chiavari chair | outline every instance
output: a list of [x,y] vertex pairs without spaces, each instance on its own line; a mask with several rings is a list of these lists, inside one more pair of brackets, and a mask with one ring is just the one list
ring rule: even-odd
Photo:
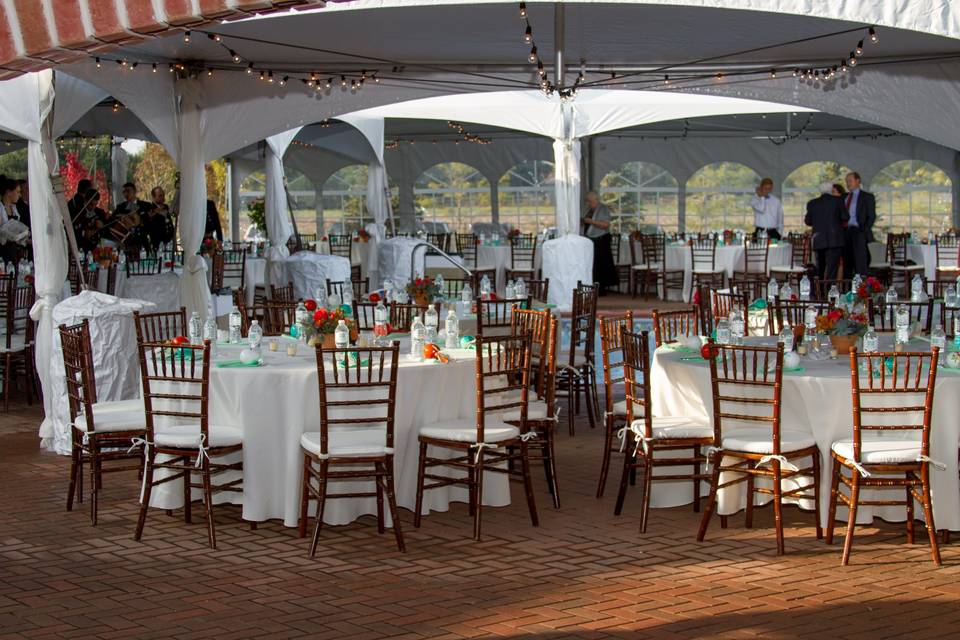
[[253,320],[257,320],[260,324],[266,336],[267,334],[264,305],[255,302],[251,305],[247,305],[245,289],[241,288],[232,290],[233,305],[234,304],[241,316],[241,331],[242,335],[246,335],[249,331],[250,326]]
[[275,301],[294,301],[296,300],[293,282],[289,282],[288,285],[282,286],[270,285],[270,300]]
[[[359,299],[363,299],[369,292],[369,277],[359,281],[354,281],[350,283],[354,300]],[[328,295],[335,294],[339,296],[342,301],[344,298],[344,291],[346,283],[342,281],[333,281],[326,279],[326,290]]]
[[245,287],[246,252],[246,248],[236,249],[226,250],[222,252],[223,260],[223,280],[222,285],[234,289]]
[[[475,282],[473,278],[444,278],[443,285],[440,295],[447,300],[459,300],[461,297],[461,293],[465,285],[469,284],[475,295],[480,293],[474,288]],[[434,280],[436,279],[434,275]]]
[[744,269],[741,271],[735,271],[733,276],[739,279],[757,281],[765,285],[767,279],[770,239],[755,240],[749,237],[745,237],[743,242],[744,256]]
[[700,286],[692,291],[693,305],[698,309],[700,321],[701,332],[705,335],[711,335],[714,330],[714,320],[712,307],[711,290],[708,286]]
[[413,303],[402,303],[394,302],[389,305],[390,320],[391,330],[399,333],[409,333],[415,314],[423,321],[425,316],[426,308]]
[[[552,496],[555,508],[560,508],[560,503],[556,468],[555,439],[557,420],[555,401],[556,356],[558,341],[558,319],[548,311],[539,311],[515,308],[512,318],[512,335],[531,334],[531,373],[536,372],[535,380],[531,380],[537,396],[536,400],[528,400],[527,426],[529,431],[537,434],[528,441],[531,451],[530,460],[543,462],[547,486]],[[520,428],[520,411],[515,409],[502,415],[502,421]]]
[[777,265],[769,266],[768,270],[770,274],[780,280],[790,279],[791,277],[800,278],[806,270],[806,265],[811,262],[810,234],[804,233],[790,232],[786,240],[791,246],[789,265]]
[[766,298],[767,281],[757,278],[747,278],[733,277],[728,281],[729,289],[734,293],[746,295],[750,301]]
[[68,261],[68,272],[67,277],[70,287],[72,295],[78,295],[82,289],[82,281],[80,268],[77,266],[78,265],[71,250]]
[[[99,492],[102,488],[102,475],[107,472],[126,471],[142,468],[142,451],[130,452],[129,447],[131,438],[143,438],[145,433],[144,406],[140,399],[109,402],[98,402],[88,319],[84,319],[82,323],[70,326],[60,325],[59,332],[62,348],[65,373],[65,382],[71,426],[71,467],[66,509],[72,511],[74,500],[83,503],[83,487],[84,465],[90,465],[90,513],[92,525],[97,525]],[[121,466],[113,463],[132,460],[138,462]]]
[[694,304],[687,308],[667,311],[653,310],[652,315],[655,343],[657,349],[664,344],[674,342],[680,337],[699,336],[699,310]]
[[[858,506],[906,506],[907,543],[914,543],[914,500],[922,505],[934,564],[940,566],[941,562],[930,492],[930,464],[938,465],[930,457],[930,437],[939,350],[935,348],[929,353],[859,353],[851,347],[850,357],[853,409],[853,437],[835,441],[831,447],[832,469],[829,513],[827,522],[826,543],[832,544],[837,504],[843,504],[849,509],[842,564],[847,566],[852,545]],[[871,488],[888,489],[903,488],[905,500],[875,500],[864,499],[860,492]],[[849,495],[840,490],[841,483]]]
[[774,306],[770,330],[772,335],[779,335],[785,326],[796,328],[805,326],[805,314],[808,307],[814,307],[818,315],[823,315],[829,312],[831,307],[830,303],[826,301],[813,301],[783,300],[778,298]]
[[[205,340],[203,345],[180,345],[173,347],[160,342],[141,342],[138,346],[146,423],[146,437],[142,445],[145,462],[139,515],[134,540],[141,540],[153,488],[176,477],[183,483],[184,521],[191,523],[192,489],[201,488],[207,523],[208,545],[216,549],[216,536],[213,512],[213,495],[225,492],[243,494],[242,462],[225,462],[222,457],[242,452],[244,436],[239,428],[209,424],[209,371],[211,362],[210,341]],[[241,476],[230,479],[222,478],[222,474],[235,475],[228,472],[239,472]],[[171,474],[159,479],[154,476],[159,469]],[[200,482],[192,481],[195,474],[200,476]]]
[[224,288],[224,255],[220,252],[215,252],[211,257],[211,266],[210,289],[212,294],[219,294]]
[[378,304],[374,302],[364,301],[358,298],[354,298],[352,305],[353,313],[353,319],[358,331],[362,332],[367,331],[373,331],[375,324],[375,310]]
[[506,279],[515,279],[522,276],[525,280],[536,278],[537,272],[536,266],[537,238],[536,234],[521,234],[509,237],[510,247],[510,267],[506,272]]
[[512,314],[515,309],[531,309],[531,297],[522,298],[487,300],[477,299],[477,334],[485,336],[509,334],[512,324]]
[[615,401],[615,391],[624,384],[622,331],[633,331],[633,313],[629,309],[624,314],[600,318],[601,359],[604,381],[604,421],[605,437],[596,497],[601,498],[604,492],[609,469],[612,451],[619,448],[615,443],[617,429],[627,418],[626,401]]
[[580,396],[582,392],[585,396],[588,416],[591,429],[597,425],[595,416],[599,411],[594,355],[596,324],[596,312],[598,287],[594,285],[584,285],[579,282],[573,293],[571,316],[570,342],[569,347],[558,355],[557,392],[567,399],[568,428],[570,435],[574,435],[574,415],[580,413]]
[[450,233],[426,233],[426,241],[441,250],[448,253],[449,251],[449,243]]
[[645,264],[649,265],[656,278],[655,284],[663,293],[663,298],[668,299],[671,288],[683,292],[685,274],[683,269],[668,268],[666,261],[666,237],[662,234],[646,234],[641,237],[644,260]]
[[330,255],[344,257],[352,262],[352,250],[353,236],[350,234],[330,234],[328,237],[330,251]]
[[621,288],[625,283],[629,290],[632,268],[632,257],[626,260],[621,259],[621,248],[622,236],[617,233],[611,233],[611,251],[618,279],[618,290],[622,292]]
[[876,272],[877,276],[892,286],[896,287],[902,282],[901,295],[908,295],[912,277],[916,274],[924,274],[924,265],[910,264],[908,251],[909,233],[896,234],[892,233],[887,235],[886,254],[886,262],[870,264],[870,272]]
[[29,314],[35,300],[35,291],[32,285],[16,286],[16,274],[4,275],[0,287],[0,302],[3,306],[5,314],[5,333],[0,349],[4,359],[3,382],[4,412],[9,411],[9,393],[14,381],[22,374],[28,405],[32,405],[33,395],[39,397],[34,353],[35,347],[35,325]]
[[935,251],[936,259],[936,277],[938,280],[942,279],[955,280],[960,274],[960,236],[951,233],[938,235],[936,239]]
[[[626,451],[614,515],[621,515],[630,478],[639,468],[644,470],[641,492],[641,516],[640,533],[646,532],[653,481],[691,481],[693,485],[693,510],[698,513],[700,506],[700,484],[710,476],[704,471],[708,460],[702,448],[714,446],[714,429],[701,420],[687,417],[653,417],[650,389],[650,369],[649,336],[647,331],[638,333],[622,328],[621,342],[623,351],[626,421],[627,426],[624,431]],[[665,474],[653,473],[656,467],[693,467],[692,471]],[[690,451],[689,455],[676,457],[673,452]],[[656,453],[670,452],[659,458]]]
[[[531,341],[529,334],[519,336],[478,337],[476,343],[476,365],[477,409],[475,418],[465,418],[421,426],[419,430],[419,456],[417,494],[414,519],[414,526],[419,528],[421,523],[424,491],[447,486],[467,485],[469,494],[469,513],[474,517],[474,539],[479,540],[481,536],[481,517],[483,501],[483,479],[486,472],[505,473],[523,479],[528,508],[533,526],[539,526],[530,470],[528,407]],[[503,422],[500,418],[504,412],[519,410],[519,427]],[[465,470],[467,474],[453,477],[430,472],[437,467]],[[457,457],[433,457],[428,455],[430,447],[456,452]]]
[[128,257],[125,264],[126,274],[129,277],[157,275],[162,274],[163,260],[155,256],[140,257],[138,253],[137,255]]
[[714,287],[724,287],[726,272],[716,266],[716,241],[712,238],[708,237],[689,241],[692,271],[691,270],[692,288],[702,284]]
[[264,312],[262,326],[263,332],[265,336],[277,336],[285,334],[291,326],[296,323],[296,310],[299,303],[297,301],[279,300],[271,300],[264,301],[263,308]]
[[[711,341],[707,344],[719,355],[709,360],[712,388],[715,449],[711,455],[710,495],[700,523],[697,540],[703,542],[712,515],[717,505],[717,495],[720,490],[746,483],[746,527],[752,529],[755,494],[772,495],[778,555],[785,553],[782,512],[783,499],[812,499],[814,505],[819,505],[820,482],[820,454],[812,434],[781,428],[781,404],[783,369],[783,343],[773,347],[723,345]],[[819,509],[814,507],[817,539],[822,537]],[[772,488],[757,484],[758,479],[772,482]],[[721,473],[733,478],[720,482]],[[801,466],[807,459],[811,459],[809,466]],[[803,479],[809,481],[801,486],[798,481]],[[784,487],[784,481],[796,486]]]
[[351,282],[360,282],[362,278],[362,264],[351,264]]
[[[314,532],[309,555],[314,558],[323,524],[324,507],[328,499],[376,497],[378,532],[385,532],[384,495],[387,502],[398,549],[405,551],[394,487],[394,439],[397,374],[399,361],[399,342],[395,341],[388,347],[324,349],[321,342],[316,348],[320,410],[319,430],[303,433],[299,442],[303,455],[303,472],[299,524],[299,537],[306,537],[310,500],[317,502]],[[351,491],[336,493],[330,491],[329,482],[372,480],[375,486],[374,491]]]
[[548,303],[549,285],[550,281],[548,277],[543,279],[539,279],[525,280],[528,293],[532,300],[536,300],[545,304]]
[[464,234],[456,233],[458,250],[465,265],[472,271],[475,282],[479,282],[483,275],[487,275],[491,282],[495,282],[496,278],[496,266],[478,262],[478,252],[479,238],[476,234],[470,233]]
[[851,291],[852,287],[852,279],[826,279],[819,279],[814,282],[814,293],[818,300],[827,300],[831,287],[836,286],[841,296]]
[[745,335],[749,335],[749,325],[748,318],[750,301],[747,293],[736,293],[728,291],[721,291],[711,290],[711,304],[712,318],[714,326],[722,318],[728,318],[735,309],[740,311],[744,320],[744,331]]
[[186,307],[181,307],[179,311],[143,313],[134,310],[134,323],[138,342],[163,342],[171,340],[178,336],[186,336],[187,330]]
[[652,282],[656,287],[654,271],[651,266],[646,263],[643,245],[643,235],[638,232],[629,236],[630,262],[630,268],[628,276],[628,287],[632,297],[636,299],[639,283],[645,299],[649,299],[649,288]]
[[922,332],[928,334],[932,327],[934,312],[934,302],[931,298],[924,302],[905,301],[887,304],[884,300],[869,300],[868,305],[868,318],[873,324],[877,332],[894,332],[896,328],[896,315],[898,308],[903,307],[907,308],[910,325],[918,323]]

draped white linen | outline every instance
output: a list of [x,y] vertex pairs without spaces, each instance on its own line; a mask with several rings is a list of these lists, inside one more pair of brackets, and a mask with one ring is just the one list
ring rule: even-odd
[[122,185],[126,182],[126,178],[128,166],[128,155],[121,145],[121,138],[113,137],[111,141],[111,178],[112,196],[115,203],[122,202]]
[[580,180],[581,144],[578,139],[558,139],[553,142],[555,161],[556,223],[559,235],[574,234],[579,234],[580,206]]
[[300,127],[271,136],[266,139],[264,163],[265,175],[265,193],[264,197],[265,219],[270,245],[265,253],[268,261],[268,279],[270,283],[281,286],[285,284],[282,268],[282,261],[290,255],[286,243],[294,232],[289,216],[282,158],[287,148],[300,130]]
[[204,319],[210,307],[210,292],[206,274],[207,268],[205,260],[198,254],[205,228],[207,195],[204,157],[202,147],[204,120],[202,108],[202,86],[200,80],[189,78],[177,81],[179,109],[179,120],[178,124],[180,180],[179,199],[180,209],[178,221],[181,241],[184,252],[184,270],[180,281],[181,303],[186,307],[188,314],[196,311]]

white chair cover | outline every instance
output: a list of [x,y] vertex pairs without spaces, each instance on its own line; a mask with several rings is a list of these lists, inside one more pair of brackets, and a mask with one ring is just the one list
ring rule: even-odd
[[[132,319],[133,311],[152,312],[157,310],[155,303],[142,300],[121,299],[94,291],[84,291],[61,302],[53,308],[53,321],[55,326],[76,324],[89,318],[98,401],[113,401],[140,397],[140,384],[135,327]],[[40,433],[44,448],[66,455],[71,453],[71,433],[61,344],[58,331],[55,332],[51,362],[51,393],[53,411],[52,430]]]
[[349,282],[351,275],[351,267],[350,260],[344,257],[320,254],[309,251],[301,251],[286,259],[282,263],[285,268],[286,278],[283,282],[293,282],[295,295],[299,298],[313,298],[317,289],[326,286],[326,280]]
[[[161,274],[145,276],[118,277],[116,295],[121,298],[137,301],[148,300],[155,304],[157,311],[176,311],[182,306],[180,292],[180,276],[170,271]],[[205,314],[206,310],[201,314]]]
[[[385,279],[390,278],[397,287],[402,287],[414,277],[410,273],[412,251],[421,240],[415,238],[401,237],[394,237],[379,243],[377,247],[379,275],[380,281],[370,283],[375,289]],[[424,260],[426,251],[422,249],[417,252],[417,260],[415,268],[421,275],[424,271]]]
[[572,307],[572,295],[578,281],[585,283],[592,283],[593,243],[585,237],[570,234],[545,242],[542,246],[542,277],[550,280],[548,303],[556,305],[558,311],[570,311]]

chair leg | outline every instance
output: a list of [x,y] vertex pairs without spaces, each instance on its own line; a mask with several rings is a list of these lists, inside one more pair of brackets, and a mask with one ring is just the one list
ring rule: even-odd
[[[378,533],[382,535],[385,531],[384,506],[384,494],[383,487],[378,476],[375,480],[375,484],[377,507],[377,517]],[[374,467],[379,475],[380,466],[378,462]]]
[[[781,462],[775,458],[772,462],[773,470],[773,483],[775,524],[775,528],[777,543],[777,549],[778,555],[785,555],[785,546],[783,528],[782,503],[782,483],[783,479],[782,475]],[[752,494],[749,499],[752,501]]]
[[9,392],[13,377],[11,369],[12,359],[11,354],[7,353],[5,356],[5,361],[3,377],[4,413],[9,412]]
[[203,464],[201,472],[202,476],[203,494],[204,503],[207,521],[208,539],[209,546],[213,549],[216,549],[216,542],[215,525],[213,513],[212,485],[210,469],[210,462],[209,458],[205,456],[203,460]]
[[746,482],[746,495],[745,518],[745,528],[752,529],[753,525],[754,495],[755,489],[755,477],[752,475],[748,475]]
[[852,545],[856,519],[859,497],[859,487],[860,477],[859,473],[855,470],[852,474],[851,480],[850,501],[848,516],[847,530],[842,557],[842,565],[845,566],[849,564],[849,556]]
[[574,436],[574,387],[573,376],[568,371],[567,378],[567,410],[569,434],[571,437]]
[[929,477],[929,463],[924,463],[921,473],[922,487],[922,499],[925,520],[931,547],[931,553],[932,559],[936,566],[942,566],[942,560],[938,544],[931,499]]
[[383,478],[385,485],[385,491],[397,545],[399,551],[406,552],[399,515],[396,502],[393,472],[393,459],[389,457],[387,462],[383,467]]
[[90,445],[91,455],[89,468],[91,489],[90,500],[90,511],[91,525],[96,527],[98,512],[99,483],[100,466],[99,449],[95,440],[92,439]]
[[183,477],[183,510],[184,522],[188,524],[192,523],[192,474],[190,468],[191,461],[189,456],[180,459],[184,466]]
[[549,470],[550,478],[549,482],[555,508],[560,509],[559,487],[556,463],[555,442],[555,433],[553,427],[545,429],[547,441],[544,447],[545,456],[544,465]]
[[633,460],[630,451],[633,446],[633,435],[626,435],[626,446],[619,490],[614,512],[614,515],[620,515],[621,514],[633,465]]
[[77,485],[77,481],[78,473],[82,473],[82,465],[80,449],[74,444],[71,454],[71,465],[66,508],[67,511],[72,511]]
[[704,540],[711,516],[716,507],[718,486],[720,473],[720,467],[722,456],[720,452],[714,452],[711,459],[712,471],[710,485],[710,491],[704,511],[701,520],[697,536],[697,541],[701,542]]
[[701,491],[701,480],[699,477],[701,473],[701,464],[699,461],[701,454],[701,448],[699,444],[694,447],[694,457],[697,460],[694,465],[694,475],[693,486],[694,496],[693,509],[696,514],[700,511]]
[[414,517],[414,527],[419,528],[421,524],[421,518],[424,487],[424,482],[425,466],[427,450],[427,444],[420,441],[419,450],[418,475],[417,488]]
[[140,541],[141,539],[151,495],[153,484],[154,465],[156,454],[151,450],[146,458],[143,486],[140,508],[134,539],[136,541]]
[[[483,494],[482,490],[484,477],[483,467],[484,459],[483,449],[479,448],[476,452],[475,471],[475,491],[476,493],[474,517],[474,539],[479,541],[481,538],[481,521]],[[468,456],[470,455],[470,451],[468,451]]]
[[642,500],[640,529],[640,533],[646,533],[651,497],[653,469],[653,452],[652,448],[647,451],[642,451],[641,454],[644,461],[644,476],[642,488]]
[[832,463],[830,499],[826,527],[825,544],[832,545],[836,519],[836,511],[838,498],[840,475],[841,471],[839,462],[835,457],[831,455]]
[[595,412],[596,404],[595,400],[596,396],[596,387],[592,369],[588,367],[589,375],[582,374],[582,387],[584,394],[584,401],[586,405],[589,423],[591,429],[596,429],[596,417]]
[[323,517],[326,499],[328,465],[328,461],[321,459],[318,480],[318,502],[316,519],[314,532],[309,553],[310,558],[316,557],[315,556],[323,524]]
[[596,495],[598,499],[603,497],[611,459],[611,450],[613,442],[613,437],[615,425],[615,420],[613,415],[607,415],[605,419],[605,430],[604,441],[600,474]]
[[914,521],[914,500],[911,488],[908,484],[906,487],[905,485],[906,503],[906,519],[907,543],[911,545],[915,542],[914,536],[915,532]]
[[521,441],[520,447],[521,463],[526,496],[532,524],[535,528],[539,525],[532,478],[529,459],[529,449],[527,441]]
[[300,538],[306,537],[307,524],[309,507],[309,493],[310,473],[311,459],[304,453],[303,478],[301,485],[301,497],[300,512],[298,524],[298,533]]
[[820,512],[820,492],[821,470],[820,454],[818,449],[813,455],[812,474],[813,472],[814,508],[816,532],[818,541],[823,538],[823,530]]

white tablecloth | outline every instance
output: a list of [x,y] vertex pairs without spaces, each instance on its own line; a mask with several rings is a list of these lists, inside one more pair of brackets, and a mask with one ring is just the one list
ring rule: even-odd
[[[121,299],[94,291],[84,291],[61,302],[54,307],[53,318],[55,326],[77,324],[89,318],[98,401],[110,401],[137,398],[140,394],[140,380],[135,329],[132,317],[134,311],[152,312],[157,310],[156,304],[150,301]],[[44,446],[61,454],[69,454],[71,450],[70,422],[61,344],[58,331],[55,331],[52,358],[52,374],[51,387],[48,391],[54,399],[53,433],[41,433]]]
[[264,258],[248,257],[245,261],[245,282],[244,284],[247,304],[252,306],[254,301],[255,291],[257,286],[266,286],[266,280],[267,260]]
[[[411,257],[415,247],[422,241],[418,238],[402,237],[395,237],[384,240],[377,245],[378,259],[377,257],[379,282],[371,283],[372,288],[378,288],[385,279],[389,278],[398,289],[402,289],[411,278]],[[426,248],[417,249],[414,269],[420,274],[424,273]]]
[[[825,524],[829,504],[831,464],[830,450],[833,442],[853,435],[852,406],[849,359],[842,358],[817,362],[803,358],[804,373],[784,373],[782,399],[782,429],[798,430],[813,434],[821,454],[821,518]],[[958,439],[960,435],[960,374],[941,370],[937,376],[931,439],[931,457],[946,465],[946,470],[937,470],[931,464],[932,498],[937,529],[960,530],[960,487],[958,483]],[[662,348],[655,352],[652,367],[652,400],[655,416],[683,415],[712,417],[710,372],[707,362],[701,359],[681,360],[691,354],[681,354]],[[689,504],[692,500],[692,482],[654,482],[651,505],[661,507]],[[858,510],[858,523],[870,523],[875,516],[888,521],[904,521],[906,516],[904,507],[877,507],[861,506]],[[719,514],[732,514],[745,507],[745,484],[722,491],[719,497]],[[863,494],[865,500],[877,499],[881,492],[869,490]],[[918,341],[911,350],[929,349],[929,343]],[[847,509],[841,506],[837,510],[838,518],[846,519]],[[903,491],[900,487],[889,499],[903,499]],[[881,338],[881,349],[890,348],[890,338]],[[759,338],[760,343],[773,344],[773,338]],[[922,517],[922,509],[917,508],[918,517]]]
[[148,300],[156,304],[156,311],[175,311],[180,309],[180,277],[177,273],[169,271],[154,275],[128,276],[123,272],[118,271],[116,295],[121,298],[136,300]]
[[[303,456],[300,449],[300,435],[307,431],[319,431],[319,404],[316,362],[313,350],[301,345],[299,355],[292,358],[281,352],[269,352],[264,344],[265,366],[257,368],[211,368],[210,397],[211,423],[239,427],[244,433],[244,489],[242,498],[233,498],[233,502],[242,502],[244,519],[254,521],[280,518],[288,526],[296,526],[299,512]],[[395,479],[398,505],[411,510],[415,507],[418,457],[418,430],[420,425],[444,419],[475,417],[475,352],[471,350],[450,350],[451,360],[448,364],[411,362],[406,359],[407,345],[401,344],[401,361],[398,375],[395,423]],[[376,513],[376,498],[328,499],[323,520],[329,524],[346,524],[363,515]],[[424,513],[447,510],[451,501],[467,502],[468,497],[465,488],[447,487],[427,491],[424,496]],[[484,505],[504,506],[510,503],[509,482],[504,474],[488,473],[484,479]],[[174,508],[183,504],[179,482],[171,482],[154,491],[151,502],[154,507]],[[237,347],[220,347],[217,358],[237,358]],[[331,484],[331,493],[344,490]]]
[[326,287],[326,280],[350,282],[350,261],[344,257],[318,254],[310,251],[301,251],[281,261],[287,281],[293,282],[295,296],[299,298],[313,298],[317,289]]
[[[692,258],[690,246],[684,244],[668,243],[665,249],[666,269],[684,269],[684,286],[682,296],[682,300],[690,300],[692,281]],[[744,249],[742,245],[726,245],[717,247],[715,257],[716,268],[724,270],[728,278],[732,277],[733,273],[744,268]],[[791,258],[791,244],[784,242],[769,245],[768,267],[789,265]],[[680,294],[673,288],[669,294],[671,299],[679,299]]]
[[[936,254],[936,245],[917,243],[908,243],[907,248],[907,258],[916,264],[924,267],[924,277],[929,281],[935,280],[937,263]],[[886,261],[886,243],[874,242],[869,244],[870,257],[873,264]]]
[[572,297],[578,281],[585,283],[593,283],[593,243],[586,237],[570,234],[544,242],[542,246],[543,261],[542,266],[543,277],[550,280],[548,302],[556,306],[559,311],[569,311],[572,306]]

